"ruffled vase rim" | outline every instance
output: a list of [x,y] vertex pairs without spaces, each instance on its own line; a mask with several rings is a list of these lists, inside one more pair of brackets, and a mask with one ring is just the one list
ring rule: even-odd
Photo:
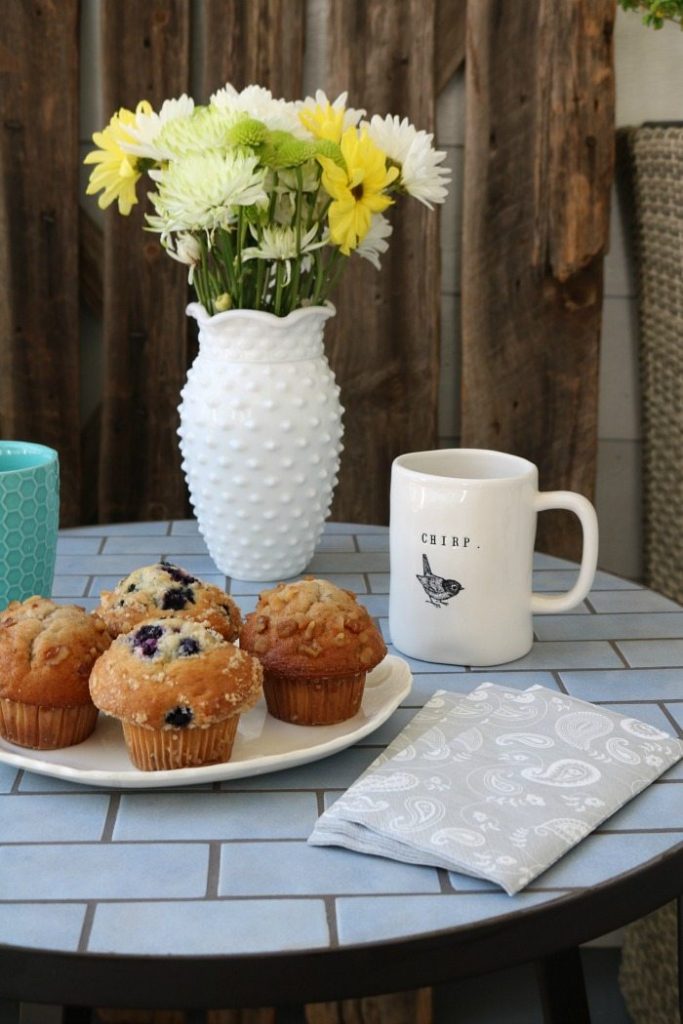
[[186,314],[194,318],[200,327],[215,327],[232,320],[243,319],[260,321],[276,328],[285,329],[313,314],[328,319],[336,314],[336,307],[327,300],[324,304],[297,308],[282,318],[270,312],[245,308],[237,308],[218,313],[210,316],[203,304],[196,302],[190,303],[186,308]]

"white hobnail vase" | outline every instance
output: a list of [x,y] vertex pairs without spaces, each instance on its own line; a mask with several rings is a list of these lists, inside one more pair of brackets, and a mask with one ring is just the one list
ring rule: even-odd
[[179,435],[183,467],[199,529],[219,571],[239,580],[274,581],[298,575],[308,566],[323,529],[337,481],[342,431],[339,390],[323,349],[324,322],[336,313],[332,304],[297,309],[285,317],[247,309],[237,309],[209,316],[202,304],[191,303],[186,310],[199,324],[199,350],[181,394]]

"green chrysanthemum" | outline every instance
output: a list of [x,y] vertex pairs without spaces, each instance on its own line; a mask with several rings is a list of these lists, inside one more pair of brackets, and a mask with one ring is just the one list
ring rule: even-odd
[[269,132],[260,155],[262,164],[274,170],[280,170],[300,166],[316,155],[316,143],[300,140],[288,132],[278,130]]
[[315,155],[324,157],[333,160],[339,166],[343,168],[345,165],[343,156],[339,145],[330,139],[319,139],[314,143],[315,149]]
[[195,153],[228,149],[230,133],[235,124],[235,116],[212,107],[197,107],[189,117],[175,119],[164,125],[159,134],[157,142],[159,148],[167,158],[176,159]]
[[235,123],[228,131],[227,136],[229,143],[236,147],[247,147],[254,148],[262,144],[268,135],[268,130],[266,126],[263,122],[251,117],[245,117]]

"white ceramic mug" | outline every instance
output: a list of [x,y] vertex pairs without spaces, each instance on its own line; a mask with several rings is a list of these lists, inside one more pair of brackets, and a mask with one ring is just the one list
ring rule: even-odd
[[[471,449],[450,449],[403,454],[394,460],[391,477],[389,626],[393,645],[406,655],[432,662],[489,667],[517,659],[529,652],[533,642],[532,615],[565,612],[576,606],[589,592],[597,565],[598,529],[595,509],[585,497],[570,491],[538,492],[538,467],[521,457],[495,451]],[[532,593],[532,563],[538,511],[564,508],[578,515],[583,531],[583,553],[577,581],[568,592],[557,596]]]

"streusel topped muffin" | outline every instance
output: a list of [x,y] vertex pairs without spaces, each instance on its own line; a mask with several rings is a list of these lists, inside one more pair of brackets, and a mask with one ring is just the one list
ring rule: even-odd
[[240,714],[252,707],[262,695],[262,669],[257,660],[225,640],[216,632],[186,618],[164,617],[147,620],[129,633],[119,635],[104,656],[96,664],[90,677],[90,691],[96,707],[121,720],[131,758],[138,768],[151,770],[193,766],[229,760]]
[[264,690],[269,710],[277,717],[298,724],[329,724],[352,717],[360,706],[367,672],[376,666],[386,655],[386,646],[370,615],[351,592],[341,589],[328,580],[305,579],[262,592],[254,612],[246,616],[240,635],[240,646],[257,656],[264,668]]
[[97,712],[90,698],[88,680],[94,662],[111,645],[111,637],[101,621],[77,605],[59,605],[46,598],[35,596],[23,602],[12,602],[0,616],[0,733],[12,743],[38,749],[53,749],[81,742],[94,730]]
[[241,620],[240,610],[230,596],[218,587],[202,581],[180,567],[167,562],[162,562],[136,569],[117,584],[113,591],[103,591],[100,596],[100,605],[97,612],[113,636],[128,632],[147,618],[169,616],[185,618],[198,622],[218,632],[225,640],[233,641],[238,637]]

